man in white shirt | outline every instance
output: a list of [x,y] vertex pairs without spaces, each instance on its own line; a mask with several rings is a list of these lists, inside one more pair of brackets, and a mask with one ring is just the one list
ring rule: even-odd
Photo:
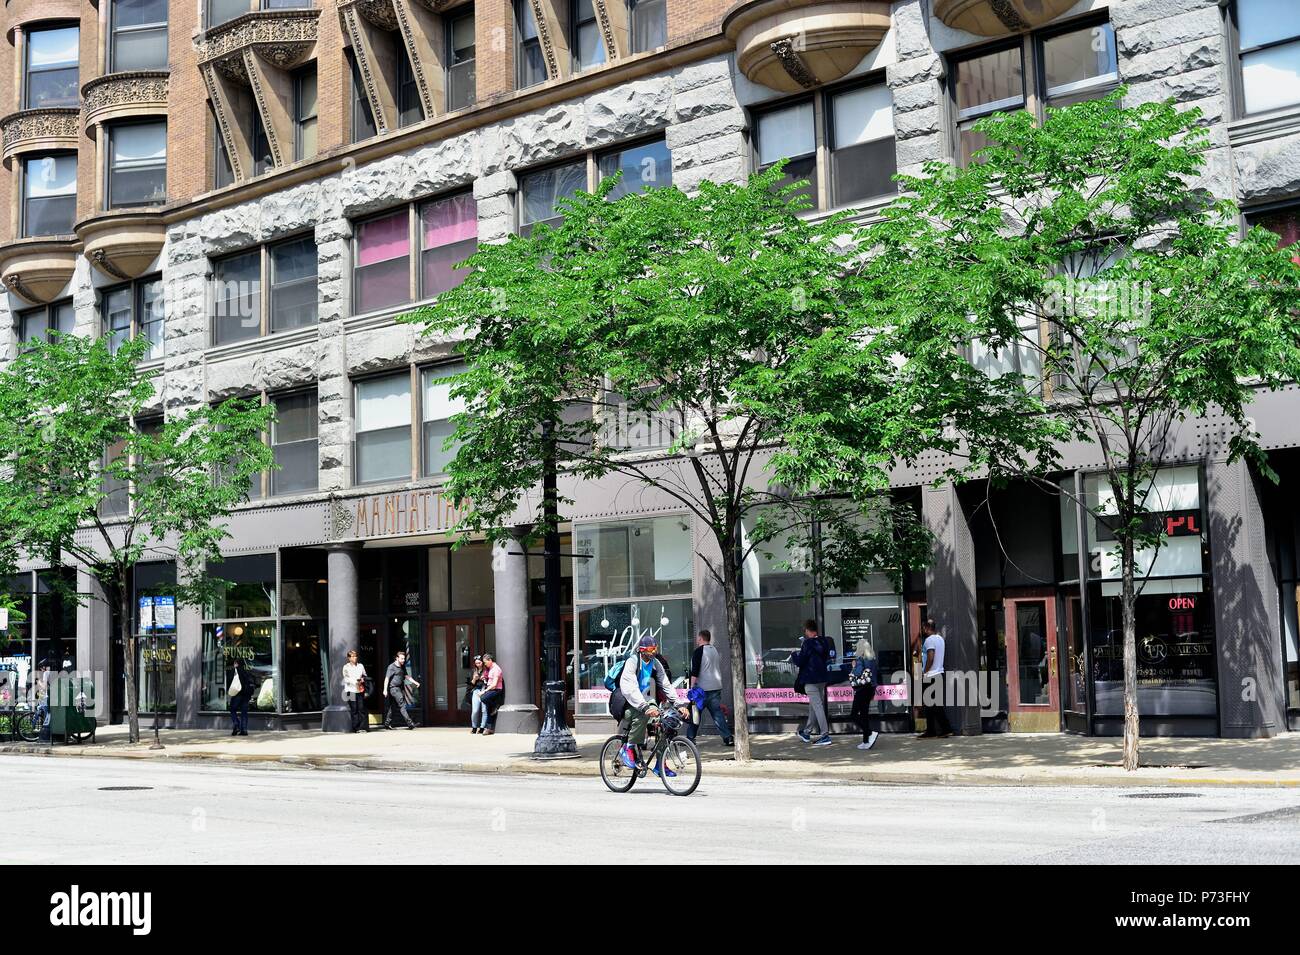
[[[953,733],[943,702],[943,682],[945,643],[944,638],[938,631],[933,619],[926,619],[922,625],[921,659],[922,663],[922,709],[926,722],[926,731],[917,737],[921,739],[950,737]],[[927,703],[926,699],[935,701]]]
[[699,709],[699,721],[688,724],[688,739],[695,740],[705,710],[710,713],[726,747],[733,746],[733,739],[722,707],[721,692],[723,685],[721,658],[716,648],[712,645],[711,632],[705,628],[698,632],[695,649],[692,658],[690,683],[692,687],[697,687],[704,692],[704,704]]

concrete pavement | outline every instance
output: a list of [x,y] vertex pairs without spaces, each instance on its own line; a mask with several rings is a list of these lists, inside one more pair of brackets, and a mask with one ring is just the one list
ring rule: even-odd
[[151,864],[199,863],[314,864],[480,862],[645,864],[647,851],[684,866],[703,859],[711,863],[984,863],[988,864],[1173,863],[1290,863],[1295,859],[1300,790],[1191,787],[1179,790],[1080,786],[872,786],[706,775],[699,790],[687,799],[668,795],[657,781],[644,779],[627,795],[610,794],[596,778],[482,775],[468,773],[308,772],[267,765],[255,768],[216,762],[65,760],[15,756],[0,760],[0,791],[25,793],[22,831],[30,836],[0,842],[0,863]]
[[[1120,768],[1120,740],[1052,734],[1007,734],[920,741],[905,735],[882,735],[872,752],[856,750],[857,737],[840,736],[831,747],[812,748],[791,736],[754,738],[752,763],[738,765],[716,737],[701,738],[707,773],[713,777],[827,780],[919,784],[1030,785],[1211,785],[1300,787],[1300,734],[1286,734],[1268,740],[1154,739],[1142,740],[1143,769],[1130,775]],[[27,744],[0,744],[0,753],[37,753],[76,758],[107,757],[164,761],[207,760],[320,768],[346,768],[391,771],[451,771],[500,774],[598,776],[597,757],[604,736],[578,736],[579,759],[542,763],[531,759],[532,737],[513,735],[477,736],[464,729],[375,730],[366,734],[324,734],[317,732],[275,732],[236,738],[221,730],[163,730],[164,751],[150,751],[145,743],[128,745],[124,726],[102,727],[95,744],[42,748]]]

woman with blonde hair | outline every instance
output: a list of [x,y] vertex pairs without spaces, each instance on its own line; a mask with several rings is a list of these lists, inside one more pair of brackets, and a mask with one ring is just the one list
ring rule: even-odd
[[856,747],[860,750],[870,750],[877,740],[879,733],[870,728],[871,710],[874,705],[875,689],[878,682],[878,660],[868,637],[862,637],[857,642],[855,650],[855,661],[850,675],[849,684],[854,689],[854,694],[850,716],[862,733],[862,742]]

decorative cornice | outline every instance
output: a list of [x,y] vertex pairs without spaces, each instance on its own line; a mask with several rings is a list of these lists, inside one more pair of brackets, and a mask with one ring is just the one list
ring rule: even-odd
[[169,89],[169,71],[133,71],[108,74],[88,81],[82,88],[82,114],[86,128],[124,113],[134,115],[150,112],[166,113]]
[[320,10],[316,8],[285,10],[263,10],[245,14],[208,31],[196,43],[200,65],[215,61],[241,60],[245,50],[252,48],[264,59],[281,69],[287,69],[297,64],[308,54],[318,38]]
[[362,17],[375,26],[388,31],[395,31],[399,29],[398,16],[391,0],[355,0],[355,6]]
[[252,60],[255,54],[251,48],[245,48],[243,52],[244,66],[255,107],[261,118],[267,141],[270,148],[273,167],[278,167],[284,164],[282,149],[273,123],[270,123],[265,91],[257,72],[256,65]]
[[545,0],[528,0],[532,10],[538,35],[539,43],[547,65],[548,79],[553,80],[559,76],[558,64],[554,47],[554,41],[549,28],[549,23],[545,15]]
[[131,279],[129,275],[115,266],[104,248],[97,248],[89,253],[88,257],[89,261],[109,277],[125,281]]
[[76,107],[23,110],[0,119],[0,138],[3,142],[3,160],[8,161],[12,156],[26,152],[77,149],[79,142],[79,120],[80,112]]
[[57,297],[71,279],[75,271],[76,261],[81,245],[76,236],[24,239],[0,247],[0,278],[6,288],[32,304],[45,304]]
[[201,69],[200,73],[203,79],[214,114],[218,131],[226,147],[226,154],[235,180],[240,182],[244,179],[241,160],[237,149],[232,149],[233,139],[233,132],[230,118],[227,113],[225,100],[217,86],[217,81],[214,69]]
[[796,50],[794,40],[787,37],[771,42],[768,46],[776,56],[782,67],[792,80],[805,89],[811,89],[819,85],[818,79],[808,68]]
[[457,0],[414,0],[435,13],[440,13],[446,11]]
[[1046,25],[1075,5],[1078,0],[934,0],[934,16],[950,27],[983,36],[999,36],[1022,32]]

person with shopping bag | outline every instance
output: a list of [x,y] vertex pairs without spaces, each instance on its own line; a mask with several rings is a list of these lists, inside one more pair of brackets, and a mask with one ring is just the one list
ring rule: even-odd
[[228,704],[232,722],[232,736],[248,736],[248,722],[249,704],[255,688],[254,678],[241,658],[235,657],[232,661],[233,675],[228,687]]

